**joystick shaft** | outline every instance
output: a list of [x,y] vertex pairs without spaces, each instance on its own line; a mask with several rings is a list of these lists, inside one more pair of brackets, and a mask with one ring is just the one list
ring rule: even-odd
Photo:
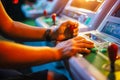
[[110,72],[114,72],[115,70],[115,63],[118,51],[118,46],[114,43],[110,43],[108,47],[108,55],[110,62]]
[[52,15],[53,25],[56,25],[56,14],[54,12]]

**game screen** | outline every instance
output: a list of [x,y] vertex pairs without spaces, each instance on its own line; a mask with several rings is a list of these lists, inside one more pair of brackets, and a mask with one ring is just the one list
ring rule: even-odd
[[120,24],[112,22],[107,22],[102,31],[102,32],[115,37],[119,39],[120,39]]
[[72,7],[81,8],[82,9],[86,9],[91,11],[95,11],[93,12],[97,11],[97,10],[101,5],[104,1],[105,0],[73,0],[71,4]]

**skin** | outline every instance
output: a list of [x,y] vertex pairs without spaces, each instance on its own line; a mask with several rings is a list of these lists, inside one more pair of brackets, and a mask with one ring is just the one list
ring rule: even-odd
[[[94,44],[92,42],[88,41],[84,38],[79,36],[75,37],[78,33],[78,24],[75,22],[70,21],[66,21],[61,24],[56,28],[51,28],[51,32],[50,35],[53,41],[54,40],[61,41],[63,42],[59,42],[55,47],[38,47],[28,46],[21,44],[9,41],[6,41],[0,40],[0,68],[12,68],[12,69],[29,67],[34,65],[43,64],[50,62],[57,61],[66,58],[70,57],[78,53],[79,52],[83,52],[88,53],[90,52],[88,48],[93,48],[94,46]],[[45,40],[44,34],[47,29],[45,28],[35,27],[21,23],[21,22],[14,21],[8,16],[3,7],[1,1],[0,2],[0,34],[3,35],[3,36],[16,41],[40,41]],[[74,38],[72,38],[72,36],[67,37],[66,33],[71,34],[68,30],[68,33],[66,30],[69,26],[67,25],[74,25],[75,29],[74,27],[73,34]],[[62,41],[65,40],[67,41]],[[66,40],[67,39],[69,40]]]

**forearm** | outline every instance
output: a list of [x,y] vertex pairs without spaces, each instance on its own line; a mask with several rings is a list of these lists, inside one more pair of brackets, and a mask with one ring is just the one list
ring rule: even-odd
[[7,28],[3,28],[2,32],[3,30],[3,34],[8,35],[6,36],[12,39],[15,39],[25,41],[33,41],[38,40],[36,41],[40,40],[44,40],[45,38],[44,37],[46,36],[44,36],[46,29],[44,28],[37,27],[24,24],[20,22],[14,21],[13,21],[12,25],[8,30]]
[[16,21],[14,21],[9,17],[4,8],[0,0],[0,18],[1,16],[0,21],[0,34],[4,35],[5,37],[17,40],[28,41],[43,40],[44,40],[44,34],[46,30],[47,29],[43,28],[27,25]]
[[35,65],[42,64],[54,61],[60,60],[61,58],[60,53],[57,49],[48,47],[38,47],[26,46],[10,42],[2,41],[0,41],[0,65],[3,68],[14,68],[29,67]]

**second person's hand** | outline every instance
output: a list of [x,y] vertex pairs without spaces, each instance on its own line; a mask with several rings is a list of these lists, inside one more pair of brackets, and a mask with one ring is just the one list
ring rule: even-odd
[[94,47],[94,43],[88,40],[87,40],[84,38],[80,36],[76,36],[78,37],[75,37],[71,39],[58,43],[55,47],[56,48],[59,50],[60,54],[59,54],[61,58],[68,58],[78,53],[78,52],[81,53],[85,53],[89,54],[90,52],[90,50],[89,49]]

